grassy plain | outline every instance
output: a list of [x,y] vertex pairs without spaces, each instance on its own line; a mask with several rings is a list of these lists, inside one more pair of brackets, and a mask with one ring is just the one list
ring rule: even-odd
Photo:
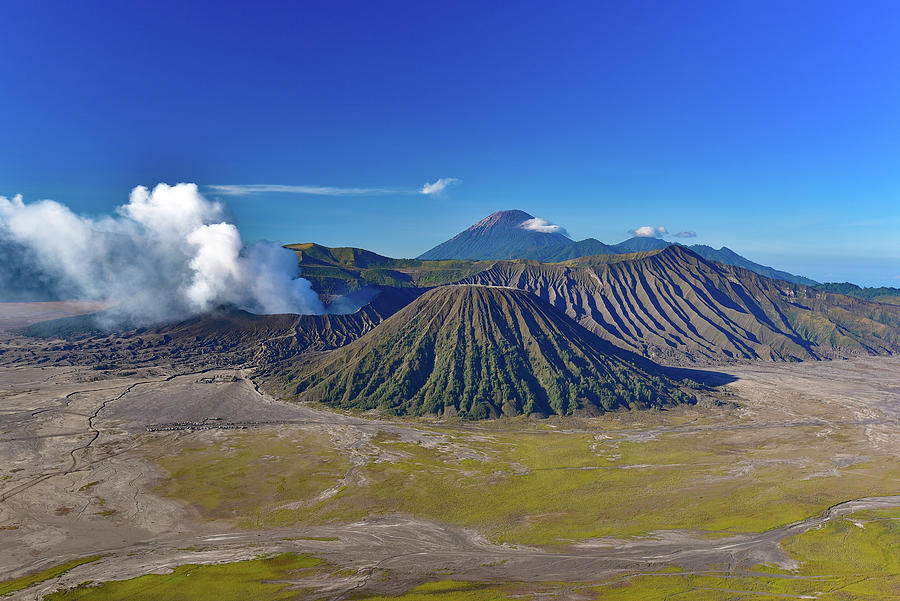
[[531,598],[538,595],[552,599],[556,598],[560,588],[569,589],[570,585],[551,584],[545,585],[529,583],[487,583],[447,580],[421,584],[398,596],[377,596],[362,595],[353,598],[362,601],[499,601],[513,599]]
[[[557,594],[561,590],[576,591],[585,598],[595,598],[604,601],[734,601],[760,599],[803,598],[830,601],[886,601],[900,598],[900,510],[878,510],[861,512],[834,520],[824,527],[786,540],[783,546],[800,564],[797,570],[782,570],[762,565],[744,574],[707,572],[687,573],[672,569],[653,574],[624,576],[599,587],[572,583],[555,586]],[[524,589],[534,595],[535,585],[442,581],[417,586],[398,596],[360,596],[366,601],[488,601],[521,598]]]
[[623,579],[598,589],[603,601],[660,601],[667,600],[692,601],[748,599],[788,597],[817,599],[824,601],[884,601],[900,599],[900,509],[865,511],[831,521],[825,527],[784,540],[783,547],[800,564],[797,570],[784,570],[759,565],[753,572],[740,576],[713,573],[693,574],[671,573],[662,575],[641,575]]
[[896,493],[900,467],[891,455],[835,456],[835,449],[851,450],[865,437],[861,426],[849,426],[823,434],[821,426],[804,426],[730,430],[714,428],[662,433],[638,440],[622,430],[556,432],[519,422],[521,426],[493,426],[480,431],[450,427],[437,428],[456,445],[483,453],[482,459],[463,458],[451,447],[427,447],[381,434],[368,441],[373,459],[357,470],[359,477],[322,502],[308,502],[317,492],[336,484],[348,465],[323,436],[296,435],[291,441],[258,434],[243,434],[238,441],[205,449],[188,449],[159,461],[171,475],[161,489],[167,494],[192,504],[207,518],[236,517],[244,527],[265,527],[355,520],[370,515],[402,513],[478,529],[494,541],[560,547],[588,538],[642,536],[661,529],[695,529],[713,536],[763,531],[817,514],[836,503],[857,497]]
[[182,500],[197,508],[203,516],[210,519],[239,517],[246,520],[269,511],[282,504],[310,499],[330,486],[347,471],[350,463],[332,447],[324,435],[304,430],[281,436],[269,432],[237,433],[224,441],[208,446],[185,446],[176,454],[161,453],[154,457],[158,464],[169,476],[162,485],[159,492]]
[[34,585],[52,579],[57,578],[72,569],[81,565],[96,561],[102,557],[100,554],[88,557],[72,560],[68,562],[54,566],[38,572],[0,583],[0,596],[6,596]]
[[170,574],[149,574],[122,581],[111,581],[99,584],[88,582],[71,589],[46,596],[45,601],[156,601],[162,599],[189,599],[193,601],[275,601],[297,599],[298,590],[287,590],[285,579],[322,566],[323,560],[310,556],[291,553],[283,553],[276,556],[223,564],[205,565],[187,564],[176,567]]
[[399,511],[477,528],[499,542],[557,545],[593,537],[644,535],[660,529],[696,529],[714,532],[759,532],[813,515],[844,499],[874,494],[880,479],[882,492],[895,492],[900,470],[894,461],[887,459],[856,466],[852,472],[834,476],[803,478],[832,467],[826,458],[812,456],[816,449],[795,449],[794,457],[803,457],[804,465],[771,460],[766,448],[782,437],[812,443],[796,432],[770,433],[766,441],[755,441],[752,449],[729,449],[714,432],[688,436],[667,436],[644,442],[596,442],[590,437],[569,434],[496,436],[496,460],[483,465],[471,460],[456,464],[434,451],[408,445],[396,445],[411,456],[399,462],[370,465],[371,485],[365,490],[347,490],[321,509],[324,515],[336,517],[361,505],[368,511]]
[[[389,596],[360,593],[349,598],[359,601],[497,601],[538,596],[550,599],[576,595],[580,598],[607,601],[728,601],[789,598],[812,598],[827,601],[886,601],[900,598],[900,509],[864,511],[831,521],[824,527],[785,540],[783,547],[800,564],[796,570],[784,570],[762,565],[743,574],[709,571],[691,573],[672,568],[649,574],[624,575],[601,585],[583,583],[479,582],[448,580],[422,583],[399,595]],[[272,557],[213,565],[181,565],[168,574],[150,574],[127,580],[97,584],[89,583],[45,597],[47,601],[108,601],[122,599],[138,601],[165,598],[189,598],[193,601],[227,601],[249,599],[265,601],[318,598],[315,592],[286,588],[291,578],[301,578],[325,567],[320,559],[306,555],[285,553]]]

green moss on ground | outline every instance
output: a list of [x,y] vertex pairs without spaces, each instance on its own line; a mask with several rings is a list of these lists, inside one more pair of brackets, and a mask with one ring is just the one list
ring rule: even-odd
[[497,601],[523,598],[523,590],[533,594],[542,585],[530,585],[524,589],[518,585],[455,581],[437,581],[423,584],[415,587],[398,596],[378,596],[362,595],[352,598],[361,601]]
[[169,475],[159,489],[162,494],[180,499],[196,507],[206,519],[239,518],[253,521],[256,515],[270,511],[282,504],[310,499],[335,484],[349,469],[349,461],[335,450],[326,436],[303,432],[287,436],[255,432],[232,435],[228,440],[208,447],[186,448],[177,453],[166,453],[155,457],[156,461]]
[[756,599],[787,597],[817,599],[821,601],[883,601],[900,598],[900,509],[861,512],[831,521],[824,527],[785,540],[783,544],[786,551],[800,563],[798,570],[785,570],[759,565],[751,572],[744,575],[706,573],[700,574],[677,574],[635,575],[615,581],[598,589],[600,599],[607,601],[660,601],[674,599],[689,601]]
[[[379,435],[372,441],[389,460],[378,460],[356,469],[359,477],[331,497],[315,503],[315,495],[336,484],[349,468],[349,462],[334,449],[328,439],[297,431],[292,438],[258,432],[238,434],[226,443],[158,456],[157,460],[170,475],[159,490],[196,507],[205,518],[236,518],[241,526],[250,528],[352,521],[370,515],[407,514],[477,529],[495,541],[563,547],[586,538],[642,536],[662,529],[689,529],[720,537],[739,532],[760,532],[815,515],[834,504],[852,498],[895,493],[900,467],[892,457],[870,456],[862,463],[835,471],[831,460],[835,444],[849,449],[864,435],[858,426],[848,427],[821,438],[816,427],[791,427],[725,432],[717,429],[660,435],[650,440],[629,440],[609,429],[602,435],[548,431],[540,425],[528,429],[524,422],[521,430],[499,425],[474,433],[463,428],[438,428],[453,444],[429,448]],[[483,457],[461,459],[452,445],[482,453]],[[619,417],[611,416],[602,422],[613,426]]]
[[[900,598],[900,509],[861,512],[831,521],[824,527],[784,540],[783,547],[800,564],[796,570],[785,570],[769,566],[757,566],[747,573],[706,572],[684,572],[675,567],[661,569],[653,574],[626,574],[604,584],[545,582],[541,583],[442,581],[423,583],[395,596],[359,594],[351,598],[361,601],[490,601],[564,595],[613,601],[734,601],[773,598],[813,598],[825,601],[883,601]],[[185,599],[195,601],[282,600],[317,597],[315,591],[305,595],[300,591],[288,588],[287,579],[309,575],[305,570],[320,570],[326,566],[319,558],[285,552],[279,556],[215,565],[186,564],[176,568],[169,574],[150,574],[127,580],[96,584],[88,583],[44,597],[48,601],[162,601]],[[347,570],[338,570],[335,575],[349,575]]]
[[176,567],[170,574],[149,574],[126,580],[105,582],[100,584],[87,583],[71,589],[46,596],[45,601],[160,601],[189,599],[193,601],[272,601],[296,599],[299,591],[289,589],[284,579],[298,575],[299,571],[322,566],[324,562],[312,556],[284,553],[276,556],[229,563],[209,565],[187,564]]
[[443,581],[424,584],[396,596],[360,596],[356,599],[369,601],[488,601],[523,598],[550,591],[549,597],[562,592],[576,592],[580,598],[593,598],[606,601],[746,601],[763,599],[804,598],[826,601],[884,601],[900,598],[900,509],[862,512],[830,522],[827,526],[786,540],[783,547],[801,564],[797,570],[782,570],[763,565],[743,574],[710,572],[690,573],[674,568],[662,569],[655,573],[625,575],[600,586],[554,583],[525,584]]
[[72,560],[68,562],[51,567],[41,571],[11,580],[0,583],[0,595],[5,596],[30,587],[41,582],[59,577],[70,570],[81,565],[93,562],[103,557],[103,555],[95,555],[88,557]]
[[631,442],[614,438],[598,440],[586,434],[524,432],[496,432],[488,436],[456,436],[456,443],[484,452],[488,460],[458,459],[452,451],[376,438],[375,443],[399,458],[370,464],[359,471],[365,485],[347,487],[327,501],[298,510],[284,509],[261,516],[263,526],[354,520],[372,514],[404,513],[478,529],[494,541],[562,547],[586,538],[642,536],[663,529],[699,530],[718,537],[740,532],[760,532],[815,515],[834,504],[849,498],[894,493],[900,468],[892,458],[873,458],[833,476],[818,475],[831,468],[829,444],[816,437],[814,428],[773,428],[745,435],[738,441],[715,431],[660,436],[653,440]]

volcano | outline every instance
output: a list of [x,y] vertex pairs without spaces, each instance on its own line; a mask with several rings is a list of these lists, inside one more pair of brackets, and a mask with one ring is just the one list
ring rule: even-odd
[[529,229],[535,217],[521,210],[506,210],[493,213],[449,240],[420,255],[417,259],[428,260],[465,259],[474,260],[516,258],[534,249],[572,244],[572,240],[558,228]]
[[332,352],[286,376],[294,395],[337,407],[359,409],[379,409],[392,414],[457,414],[477,418],[537,413],[567,415],[582,413],[592,414],[624,408],[655,408],[694,400],[666,375],[664,368],[603,341],[537,297],[524,291],[482,286],[444,286],[429,291],[358,340]]

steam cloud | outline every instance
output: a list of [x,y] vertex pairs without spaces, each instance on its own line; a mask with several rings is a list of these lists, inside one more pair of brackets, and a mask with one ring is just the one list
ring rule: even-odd
[[[295,253],[267,241],[245,246],[235,225],[227,221],[225,207],[202,196],[194,184],[183,183],[173,186],[159,184],[151,191],[141,186],[134,188],[127,203],[117,208],[115,216],[93,218],[77,215],[66,206],[48,199],[26,204],[20,196],[0,198],[0,298],[8,300],[31,293],[58,297],[105,300],[112,306],[101,325],[109,328],[120,324],[141,325],[180,318],[209,310],[220,304],[231,304],[255,313],[323,313],[325,309],[308,281],[300,277]],[[25,290],[29,286],[42,288]]]

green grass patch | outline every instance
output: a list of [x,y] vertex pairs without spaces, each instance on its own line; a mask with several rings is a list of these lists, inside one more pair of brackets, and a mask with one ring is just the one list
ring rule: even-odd
[[[432,431],[446,435],[452,444],[428,448],[380,434],[371,441],[385,451],[381,458],[359,469],[360,482],[346,486],[330,499],[296,508],[285,507],[289,502],[307,499],[336,482],[348,467],[325,440],[314,440],[299,432],[293,440],[260,433],[241,434],[225,444],[177,453],[159,460],[173,477],[162,487],[169,495],[195,503],[207,517],[239,517],[245,527],[265,527],[351,521],[372,515],[407,514],[477,529],[495,541],[563,548],[586,538],[644,536],[656,530],[687,529],[718,538],[739,532],[760,532],[817,514],[836,503],[854,498],[896,493],[900,467],[892,456],[867,455],[862,463],[834,470],[834,449],[851,450],[865,439],[859,426],[848,426],[821,438],[817,427],[778,427],[729,431],[719,429],[666,433],[649,440],[628,440],[626,435],[637,429],[628,419],[653,420],[653,416],[624,414],[596,422],[610,425],[603,435],[552,431],[549,423],[531,425],[520,420],[474,428],[433,426]],[[474,450],[487,459],[461,459],[453,445]],[[286,478],[290,485],[279,490],[276,485]],[[263,459],[272,454],[284,459]]]
[[86,583],[77,587],[46,596],[45,601],[156,601],[189,599],[193,601],[272,601],[296,599],[299,591],[287,589],[288,584],[282,581],[293,576],[302,575],[303,571],[320,567],[324,563],[320,558],[292,553],[284,553],[276,556],[243,561],[209,565],[187,564],[176,567],[170,574],[149,574],[126,580],[105,582],[100,584]]
[[545,583],[530,585],[446,581],[423,584],[397,596],[360,596],[367,601],[450,601],[463,600],[480,601],[532,597],[538,592],[553,592],[547,597],[554,598],[564,591],[577,591],[581,598],[594,598],[606,601],[746,601],[764,599],[805,598],[826,601],[884,601],[900,598],[900,509],[861,512],[829,522],[825,527],[786,540],[783,547],[801,564],[797,570],[783,570],[768,566],[758,566],[746,573],[706,572],[699,573],[685,572],[675,567],[661,569],[651,574],[626,574],[600,586],[587,586],[574,583]]
[[351,597],[355,600],[366,601],[498,601],[512,599],[525,599],[547,591],[559,588],[560,586],[543,584],[485,583],[447,580],[421,584],[397,596],[363,595]]
[[488,454],[490,461],[458,460],[449,452],[381,439],[376,442],[386,449],[405,455],[400,461],[372,463],[363,470],[366,486],[349,487],[324,503],[299,511],[284,510],[263,517],[267,525],[354,519],[377,513],[407,513],[478,529],[500,542],[562,546],[587,538],[640,536],[661,529],[695,529],[717,537],[736,532],[762,531],[814,515],[831,505],[850,498],[895,492],[900,468],[893,459],[879,458],[845,471],[839,476],[813,477],[832,465],[827,458],[828,449],[814,436],[814,429],[787,428],[761,431],[737,442],[716,431],[667,436],[648,441],[596,440],[591,435],[558,433],[492,433],[485,441],[459,435],[458,441]]
[[241,518],[253,526],[257,517],[282,504],[309,499],[333,485],[349,468],[349,462],[335,451],[326,437],[304,431],[281,437],[271,433],[239,433],[225,441],[208,447],[184,449],[180,452],[157,455],[156,461],[169,475],[158,490],[164,495],[180,499],[196,507],[204,518]]
[[660,601],[674,599],[689,601],[756,599],[787,597],[813,598],[823,601],[881,601],[900,598],[900,510],[893,509],[859,513],[830,521],[825,527],[785,540],[783,545],[786,551],[801,564],[797,570],[783,570],[769,566],[758,566],[746,575],[724,574],[670,574],[636,575],[619,579],[597,589],[600,599],[607,601]]
[[73,560],[68,562],[54,566],[38,572],[0,583],[0,595],[5,596],[30,587],[41,582],[52,579],[57,578],[75,567],[96,561],[105,556],[101,555],[96,555]]

